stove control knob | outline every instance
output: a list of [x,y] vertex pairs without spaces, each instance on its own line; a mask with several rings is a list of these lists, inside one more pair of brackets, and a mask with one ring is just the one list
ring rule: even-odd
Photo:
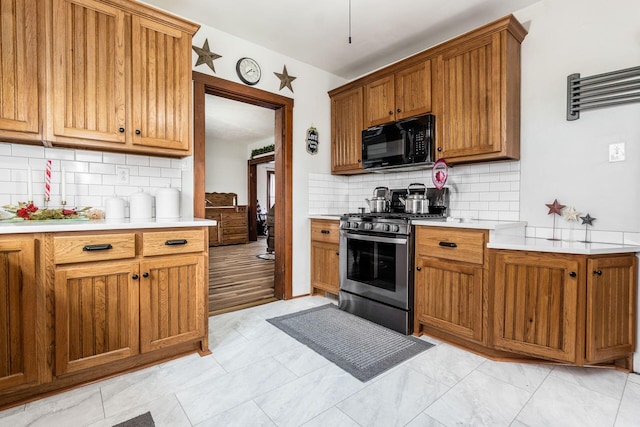
[[394,232],[399,232],[400,228],[399,225],[392,225],[391,227],[391,231]]
[[390,231],[391,227],[389,224],[383,224],[382,229],[386,232]]
[[358,223],[356,222],[352,222],[351,224],[350,222],[350,227],[353,229],[357,229],[358,227]]
[[373,224],[371,223],[366,223],[362,225],[365,230],[372,230],[373,228]]

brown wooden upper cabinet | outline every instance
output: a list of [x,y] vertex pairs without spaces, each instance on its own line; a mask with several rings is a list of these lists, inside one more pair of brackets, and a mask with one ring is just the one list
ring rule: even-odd
[[363,109],[363,89],[361,85],[347,91],[331,95],[331,139],[332,173],[337,174],[345,174],[362,173],[361,155],[362,151]]
[[[526,35],[526,29],[510,15],[342,86],[329,92],[332,102],[332,174],[342,174],[362,172],[361,166],[346,160],[359,159],[361,150],[360,131],[369,127],[430,113],[436,115],[436,158],[444,158],[450,164],[513,159],[520,159],[520,44]],[[348,104],[351,114],[345,114],[345,97],[354,96],[363,88],[362,124],[357,123],[356,103]],[[357,144],[344,136],[355,138],[355,129],[358,129]]]
[[178,156],[185,156],[191,154],[189,120],[191,104],[191,38],[199,26],[131,1],[106,2],[94,0],[49,0],[47,12],[52,24],[47,47],[51,57],[47,74],[48,106],[52,119],[47,123],[46,139],[55,145]]
[[[438,131],[436,138],[437,157],[446,159],[450,163],[476,162],[486,160],[519,159],[520,153],[519,143],[520,133],[520,43],[524,35],[516,37],[506,29],[478,38],[466,40],[449,48],[440,54],[435,61],[438,86],[437,121]],[[513,19],[513,25],[518,22]]]
[[364,128],[375,126],[431,112],[431,61],[427,60],[417,64],[403,69],[393,74],[385,76],[366,85],[365,90],[365,117]]
[[37,7],[37,0],[0,0],[0,31],[2,38],[0,45],[0,55],[2,62],[0,69],[0,138],[4,140],[37,141],[41,140],[39,105],[38,72],[40,57],[38,53],[38,38],[41,32],[38,26]]

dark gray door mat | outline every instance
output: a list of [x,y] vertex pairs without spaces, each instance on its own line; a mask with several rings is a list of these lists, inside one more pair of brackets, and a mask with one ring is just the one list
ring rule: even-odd
[[341,310],[340,311],[333,303],[266,320],[332,362],[361,381],[365,382],[406,360],[432,347],[432,344],[411,336],[406,336]]
[[155,427],[155,423],[149,411],[145,413],[138,416],[123,422],[115,425],[112,427]]

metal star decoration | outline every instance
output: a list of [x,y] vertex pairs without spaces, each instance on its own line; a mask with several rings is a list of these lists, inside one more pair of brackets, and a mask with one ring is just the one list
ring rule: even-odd
[[192,49],[198,54],[198,58],[196,62],[195,67],[206,63],[211,69],[215,74],[215,70],[213,60],[223,57],[222,56],[211,52],[209,48],[208,40],[206,38],[202,48],[196,46],[192,46]]
[[597,220],[595,219],[597,218],[592,218],[588,212],[586,216],[579,217],[581,218],[583,226],[585,224],[593,226],[593,221]]
[[286,66],[285,64],[282,73],[278,73],[274,72],[274,73],[280,80],[280,85],[279,90],[282,90],[286,85],[292,93],[294,92],[291,83],[298,77],[290,76],[287,71]]
[[554,214],[561,215],[561,213],[562,209],[566,207],[566,205],[563,205],[558,202],[556,198],[552,204],[545,204],[549,209],[548,215]]
[[564,217],[567,221],[573,221],[577,222],[580,212],[574,209],[574,207],[569,207],[567,211],[565,212]]

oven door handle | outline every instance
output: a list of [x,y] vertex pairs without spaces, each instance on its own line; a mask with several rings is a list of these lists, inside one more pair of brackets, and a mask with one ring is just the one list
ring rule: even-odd
[[365,235],[350,233],[344,233],[345,237],[349,239],[359,240],[364,241],[385,243],[396,244],[407,244],[408,239],[406,237],[402,238],[394,238],[378,236]]

